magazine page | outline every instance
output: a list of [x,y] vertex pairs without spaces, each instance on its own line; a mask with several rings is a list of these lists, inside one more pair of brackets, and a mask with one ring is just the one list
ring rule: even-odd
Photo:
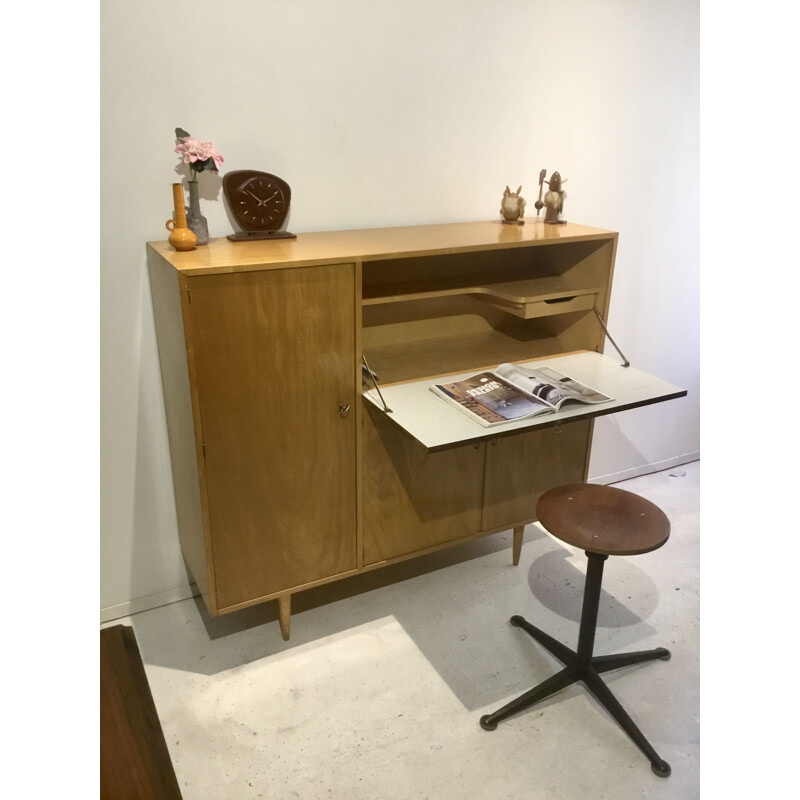
[[518,388],[547,404],[557,407],[566,400],[575,400],[586,403],[600,403],[609,401],[611,398],[549,367],[530,368],[515,364],[502,364],[493,372],[497,375]]
[[486,426],[510,421],[553,410],[550,406],[520,392],[513,386],[491,373],[486,372],[478,374],[459,382],[433,385],[431,389],[436,393],[455,404]]

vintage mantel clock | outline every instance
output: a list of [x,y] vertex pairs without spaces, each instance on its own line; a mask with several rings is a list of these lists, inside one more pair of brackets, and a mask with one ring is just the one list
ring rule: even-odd
[[223,178],[223,192],[234,220],[242,230],[228,236],[228,240],[239,241],[290,238],[296,238],[295,234],[281,230],[290,209],[291,191],[289,185],[279,177],[265,172],[250,170],[239,170],[226,173]]

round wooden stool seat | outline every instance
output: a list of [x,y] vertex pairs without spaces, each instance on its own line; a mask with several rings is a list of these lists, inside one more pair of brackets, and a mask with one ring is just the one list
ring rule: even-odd
[[537,503],[537,514],[539,521],[547,531],[568,544],[590,552],[606,555],[631,555],[649,552],[662,546],[669,539],[670,523],[663,511],[651,502],[635,494],[613,487],[588,484],[573,484],[555,488],[543,494]]

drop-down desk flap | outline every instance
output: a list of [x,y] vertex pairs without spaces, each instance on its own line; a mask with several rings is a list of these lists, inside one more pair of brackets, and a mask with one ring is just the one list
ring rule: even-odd
[[431,385],[460,381],[485,370],[481,369],[417,381],[380,386],[380,393],[374,388],[365,391],[363,397],[429,452],[433,452],[537,429],[567,424],[572,421],[597,417],[685,396],[687,391],[631,366],[625,367],[612,358],[595,352],[585,351],[519,363],[532,367],[549,367],[612,398],[609,402],[590,404],[572,401],[564,403],[560,410],[526,419],[485,427],[431,391]]

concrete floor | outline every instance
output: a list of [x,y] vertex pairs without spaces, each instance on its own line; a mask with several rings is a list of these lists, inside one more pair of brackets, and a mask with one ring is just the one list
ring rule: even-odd
[[109,623],[133,625],[184,800],[316,799],[353,800],[447,800],[543,798],[613,800],[699,797],[699,461],[681,467],[615,484],[650,499],[664,510],[673,524],[670,541],[654,553],[606,561],[595,652],[599,654],[666,646],[673,652],[670,662],[657,661],[605,674],[606,681],[673,772],[666,780],[654,775],[646,758],[579,683],[486,733],[477,720],[552,674],[561,665],[508,619],[519,613],[569,646],[576,646],[586,557],[531,525],[527,527],[520,565],[512,567],[509,532],[296,596],[289,643],[282,641],[274,603],[213,620],[196,597]]

